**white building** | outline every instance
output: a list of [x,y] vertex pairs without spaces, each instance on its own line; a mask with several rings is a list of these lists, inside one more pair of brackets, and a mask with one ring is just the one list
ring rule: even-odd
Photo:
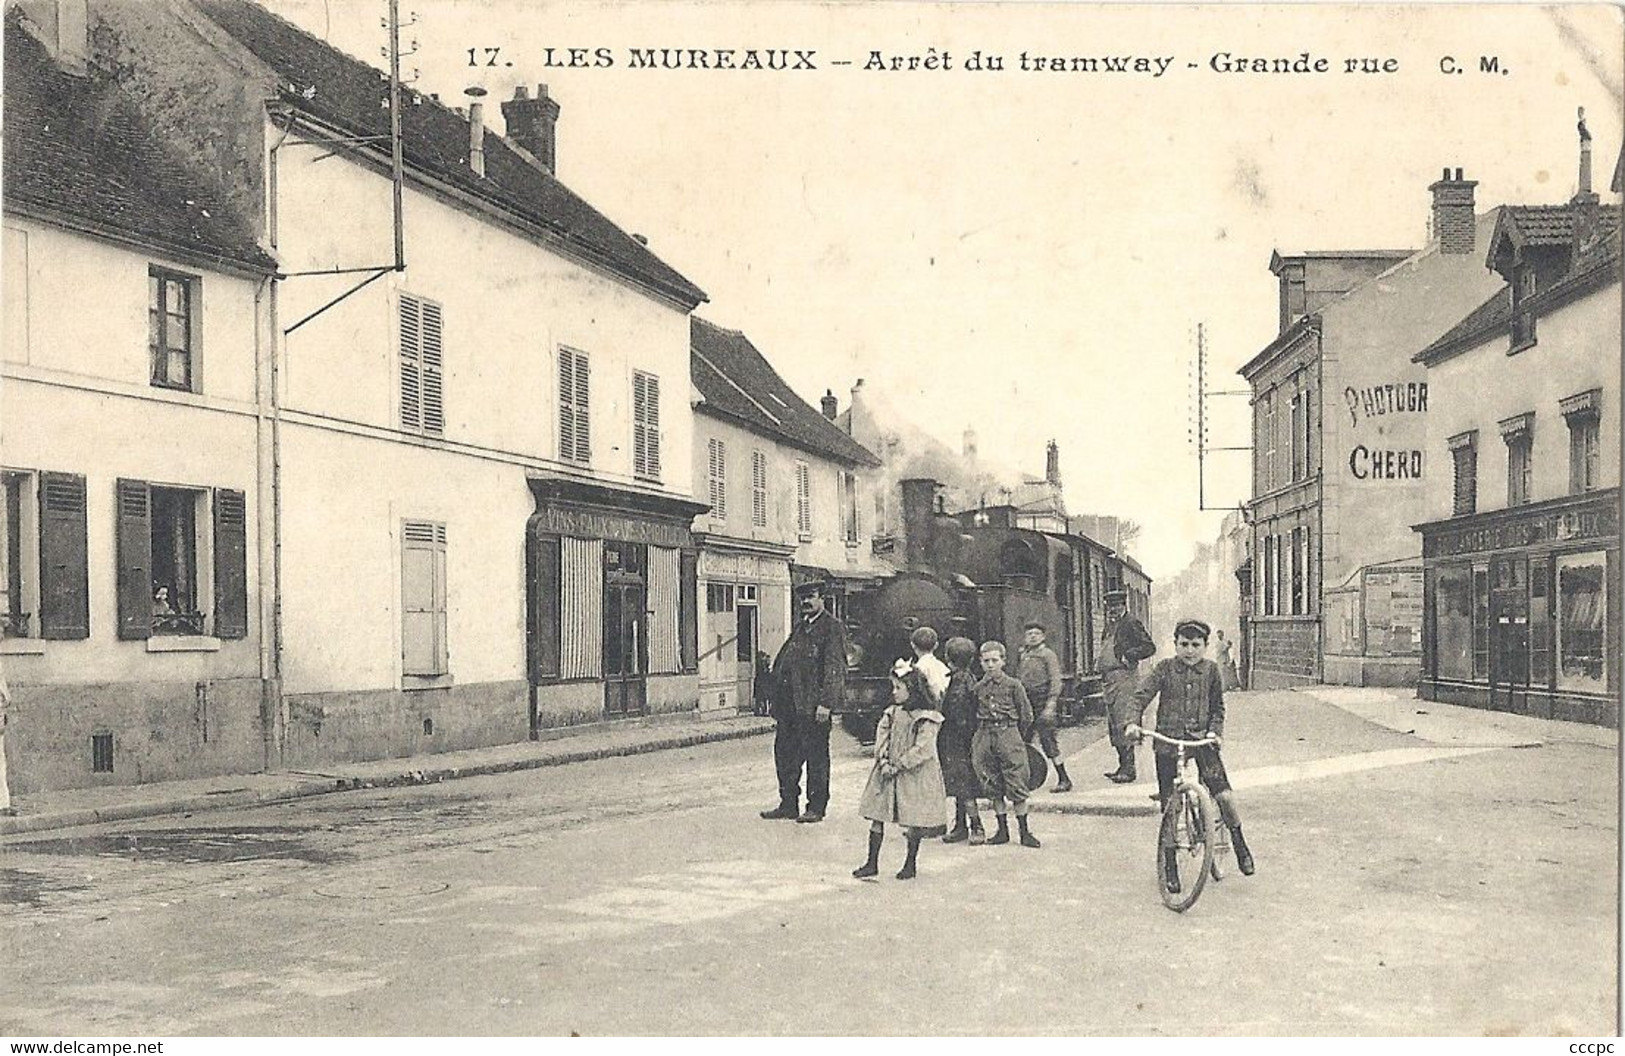
[[700,696],[702,710],[725,714],[751,705],[756,653],[774,656],[790,632],[792,579],[818,577],[831,584],[831,602],[839,614],[847,596],[892,573],[891,566],[875,556],[873,547],[875,470],[880,460],[794,393],[745,334],[692,318],[692,372],[696,393],[695,485],[710,508],[693,522],[706,609],[700,625]]

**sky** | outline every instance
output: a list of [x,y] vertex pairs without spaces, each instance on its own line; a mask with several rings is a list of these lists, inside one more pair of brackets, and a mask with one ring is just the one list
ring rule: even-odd
[[[1478,181],[1477,205],[1566,202],[1576,189],[1576,108],[1585,106],[1604,200],[1621,144],[1624,47],[1620,10],[1602,5],[1210,6],[1045,3],[539,2],[532,0],[401,0],[413,87],[457,104],[471,85],[487,90],[487,126],[502,131],[499,101],[543,81],[559,104],[558,176],[708,293],[699,315],[746,332],[809,403],[831,388],[844,405],[860,377],[957,451],[964,428],[975,427],[984,457],[1042,475],[1046,440],[1058,441],[1069,510],[1129,517],[1143,525],[1136,555],[1154,578],[1175,574],[1217,533],[1223,512],[1198,512],[1191,373],[1199,323],[1207,341],[1210,391],[1246,388],[1234,371],[1278,333],[1277,285],[1267,266],[1273,251],[1421,248],[1426,238],[1430,185],[1447,165]],[[277,13],[380,67],[386,0],[265,0]],[[631,48],[803,50],[816,69],[748,70],[632,68]],[[1249,456],[1219,452],[1208,457],[1207,505],[1232,506],[1248,497]],[[1132,57],[1169,60],[1162,75],[1020,69],[1026,59]],[[1249,442],[1246,398],[1211,398],[1209,444],[1231,447]],[[1237,59],[1299,58],[1328,64],[1325,74],[1219,71]],[[946,54],[948,69],[865,69],[880,61]],[[612,65],[568,68],[569,48],[606,49]],[[1348,59],[1395,60],[1391,73],[1343,72]],[[969,69],[975,53],[1003,58],[1003,70]]]

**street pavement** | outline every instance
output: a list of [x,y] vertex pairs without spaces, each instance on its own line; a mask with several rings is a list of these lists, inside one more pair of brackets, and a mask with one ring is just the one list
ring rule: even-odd
[[831,814],[818,826],[757,819],[775,800],[768,738],[756,737],[446,781],[9,836],[0,842],[0,951],[9,969],[0,1033],[16,1035],[955,1034],[1169,1035],[1614,1034],[1616,1027],[1618,753],[1615,732],[1429,704],[1384,691],[1319,690],[1232,695],[1225,752],[1260,869],[1211,886],[1188,914],[1167,912],[1154,891],[1154,818],[1130,806],[1152,783],[1109,788],[1099,775],[1112,761],[1095,725],[1063,732],[1079,793],[1043,794],[1032,824],[1044,848],[925,845],[916,881],[895,881],[903,840],[888,833],[879,882],[853,881],[866,841],[856,804],[868,763],[858,745],[837,733]]

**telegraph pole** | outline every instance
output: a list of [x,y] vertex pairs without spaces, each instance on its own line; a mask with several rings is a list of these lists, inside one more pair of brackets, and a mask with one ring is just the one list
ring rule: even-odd
[[1205,503],[1205,461],[1208,453],[1246,452],[1251,450],[1251,446],[1208,446],[1206,403],[1210,397],[1222,397],[1251,396],[1250,390],[1220,390],[1210,391],[1206,389],[1207,355],[1204,324],[1199,323],[1197,327],[1197,345],[1195,371],[1195,425],[1194,440],[1197,451],[1198,473],[1198,511],[1228,511],[1241,508],[1236,506],[1207,507]]

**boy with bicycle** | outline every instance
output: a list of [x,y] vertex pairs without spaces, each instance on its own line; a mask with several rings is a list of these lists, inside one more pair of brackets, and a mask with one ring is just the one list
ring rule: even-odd
[[[1190,750],[1202,782],[1212,794],[1231,835],[1237,866],[1242,875],[1253,875],[1255,868],[1253,857],[1243,837],[1238,809],[1220,754],[1224,720],[1223,673],[1216,663],[1204,657],[1211,628],[1199,619],[1183,619],[1175,628],[1175,657],[1158,662],[1133,697],[1132,722],[1125,728],[1125,736],[1136,741],[1143,735],[1138,724],[1151,700],[1160,697],[1155,731],[1163,736],[1192,741],[1211,737],[1214,742]],[[1176,749],[1159,741],[1152,745],[1160,797],[1166,805],[1175,782]],[[1171,860],[1166,862],[1169,891],[1178,892],[1177,865]]]

